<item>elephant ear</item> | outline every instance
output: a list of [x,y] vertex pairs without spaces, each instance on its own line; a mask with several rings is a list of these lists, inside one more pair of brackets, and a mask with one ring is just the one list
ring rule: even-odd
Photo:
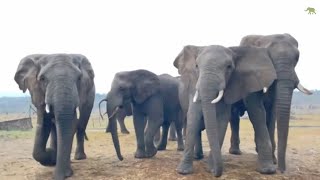
[[277,78],[275,69],[272,63],[272,61],[269,55],[268,49],[264,48],[250,47],[230,47],[234,54],[235,69],[232,74],[228,82],[227,87],[225,91],[224,99],[226,103],[231,104],[236,102],[245,97],[250,93],[256,92],[261,90],[265,87],[269,88],[275,79]]
[[174,66],[178,69],[178,73],[181,74],[180,79],[184,86],[188,89],[196,86],[197,78],[198,80],[199,72],[197,66],[196,60],[198,56],[201,52],[203,50],[204,46],[202,46],[186,45],[179,54],[174,61]]
[[186,46],[185,46],[175,59],[173,65],[178,69],[178,73],[182,75],[183,74],[192,72],[196,71],[196,59],[198,55],[202,48],[203,47],[198,46],[188,45]]
[[136,103],[140,104],[147,100],[149,97],[159,92],[160,90],[160,81],[156,74],[153,73],[145,70],[138,70],[132,72],[132,78],[134,78],[134,86],[132,90],[132,94],[134,99]]
[[35,54],[27,56],[21,60],[18,66],[17,70],[15,74],[14,79],[18,85],[20,90],[21,90],[25,93],[26,90],[28,89],[30,93],[32,100],[33,104],[36,106],[40,105],[44,103],[44,94],[41,89],[37,80],[37,75],[39,71],[40,67],[38,65],[39,59],[40,59],[46,55],[40,54]]
[[73,54],[73,63],[79,68],[82,73],[81,83],[81,87],[80,88],[84,87],[86,89],[85,93],[92,89],[88,87],[94,87],[94,72],[90,62],[89,61],[84,55],[77,54]]

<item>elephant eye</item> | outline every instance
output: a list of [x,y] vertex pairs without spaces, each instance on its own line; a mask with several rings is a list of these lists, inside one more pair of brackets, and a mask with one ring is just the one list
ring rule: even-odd
[[227,69],[230,70],[232,69],[232,65],[228,64],[230,65],[227,65]]
[[40,81],[45,81],[45,79],[44,75],[41,75],[40,77]]

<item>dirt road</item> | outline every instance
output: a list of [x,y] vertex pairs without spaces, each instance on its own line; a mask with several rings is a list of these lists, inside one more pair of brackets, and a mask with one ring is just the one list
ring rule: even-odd
[[[132,134],[128,135],[123,135],[119,133],[122,153],[125,159],[120,162],[117,158],[111,139],[111,135],[104,133],[104,129],[88,128],[87,134],[90,140],[85,143],[88,159],[80,161],[72,160],[72,165],[75,175],[68,179],[158,179],[166,180],[171,179],[212,179],[213,177],[206,169],[206,160],[208,153],[208,143],[204,134],[204,143],[205,159],[203,160],[194,162],[194,174],[190,175],[179,175],[175,170],[181,158],[182,152],[176,152],[176,142],[170,142],[166,151],[158,152],[154,158],[148,159],[135,159],[133,156],[136,146],[135,136],[132,126],[131,120],[125,120]],[[320,121],[319,116],[305,120],[297,120],[291,122],[290,134],[287,153],[287,161],[288,171],[284,174],[278,173],[274,175],[262,175],[255,171],[257,157],[253,140],[253,134],[252,127],[249,121],[245,120],[241,121],[241,149],[243,154],[239,156],[228,154],[230,131],[228,130],[222,152],[223,153],[225,169],[223,175],[220,179],[320,179]],[[33,139],[34,131],[29,132],[0,132],[0,179],[12,179],[16,180],[25,179],[52,179],[54,167],[43,167],[32,158]],[[74,150],[71,156],[73,160]]]

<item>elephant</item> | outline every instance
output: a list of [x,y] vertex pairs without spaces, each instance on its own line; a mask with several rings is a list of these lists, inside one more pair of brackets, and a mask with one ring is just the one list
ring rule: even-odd
[[193,157],[195,144],[199,142],[198,136],[203,126],[206,128],[207,135],[210,147],[210,151],[208,163],[210,171],[217,177],[221,176],[223,171],[223,166],[221,150],[228,122],[231,115],[231,105],[241,100],[245,103],[249,116],[250,120],[254,127],[256,140],[258,151],[258,172],[265,174],[271,174],[276,172],[276,168],[273,162],[272,153],[272,149],[266,123],[265,109],[263,105],[264,96],[267,96],[268,88],[272,86],[277,77],[276,71],[270,58],[270,54],[268,48],[246,47],[237,46],[233,47],[224,47],[219,45],[199,46],[187,45],[182,50],[174,61],[174,65],[178,70],[185,88],[188,93],[188,97],[187,130],[185,148],[182,159],[177,168],[177,172],[181,174],[188,174],[193,172]]
[[273,157],[275,158],[274,152],[276,147],[274,135],[275,127],[275,123],[277,119],[278,148],[278,169],[282,172],[286,171],[285,157],[288,137],[290,113],[293,90],[296,88],[307,95],[312,95],[311,91],[303,87],[298,78],[295,68],[298,62],[300,53],[298,49],[298,41],[294,37],[287,33],[282,34],[262,35],[248,35],[242,38],[239,46],[250,47],[260,47],[269,49],[271,59],[277,74],[277,78],[272,87],[274,95],[266,97],[264,101],[267,112],[267,124],[272,145]]
[[[122,134],[128,134],[130,133],[127,129],[125,125],[124,120],[126,116],[131,116],[132,114],[132,110],[131,103],[124,105],[124,108],[120,109],[119,110],[116,116],[119,124],[120,125],[120,129]],[[176,136],[176,133],[175,122],[171,122],[170,127],[170,138],[169,136],[168,140],[176,141],[177,140],[175,134]],[[160,130],[158,130],[154,138],[154,142],[157,143],[160,141]],[[106,129],[106,133],[111,132],[109,124],[108,125]],[[100,111],[100,115],[101,117],[103,116]],[[100,109],[100,103],[99,105],[99,111]],[[102,103],[103,101],[99,102]],[[146,125],[146,120],[145,123]],[[174,138],[176,139],[173,139]]]
[[[72,176],[73,172],[70,162],[70,157],[74,133],[77,133],[77,145],[75,155],[75,160],[86,159],[86,155],[84,151],[84,140],[86,127],[92,110],[95,96],[94,72],[88,59],[84,56],[80,54],[32,54],[23,58],[20,62],[14,77],[15,82],[19,85],[19,89],[24,92],[29,91],[33,105],[37,108],[37,124],[33,152],[33,158],[41,164],[45,166],[51,166],[55,164],[54,179],[64,179],[67,177]],[[51,139],[50,148],[46,148],[47,140],[51,132]],[[76,108],[79,108],[79,114],[77,114]]]
[[[184,148],[181,129],[182,125],[181,121],[178,119],[178,115],[181,110],[178,94],[178,80],[167,74],[157,75],[147,70],[139,69],[140,70],[124,71],[116,73],[112,82],[111,89],[107,94],[106,98],[102,100],[107,102],[107,112],[109,119],[109,125],[114,145],[119,160],[124,160],[121,154],[117,131],[115,117],[119,110],[127,104],[131,103],[132,105],[133,119],[137,143],[137,149],[135,153],[135,158],[149,158],[155,156],[158,150],[162,150],[166,149],[168,130],[170,123],[174,120],[178,134],[178,150],[183,150]],[[159,144],[155,148],[153,141],[155,135],[160,126],[162,126],[163,133]],[[147,126],[145,131],[145,119],[147,119]]]

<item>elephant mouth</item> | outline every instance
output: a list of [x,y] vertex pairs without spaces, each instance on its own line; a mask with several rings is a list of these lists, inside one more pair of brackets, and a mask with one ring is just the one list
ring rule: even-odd
[[122,106],[118,106],[114,109],[109,117],[109,119],[113,118],[123,106],[121,105]]

